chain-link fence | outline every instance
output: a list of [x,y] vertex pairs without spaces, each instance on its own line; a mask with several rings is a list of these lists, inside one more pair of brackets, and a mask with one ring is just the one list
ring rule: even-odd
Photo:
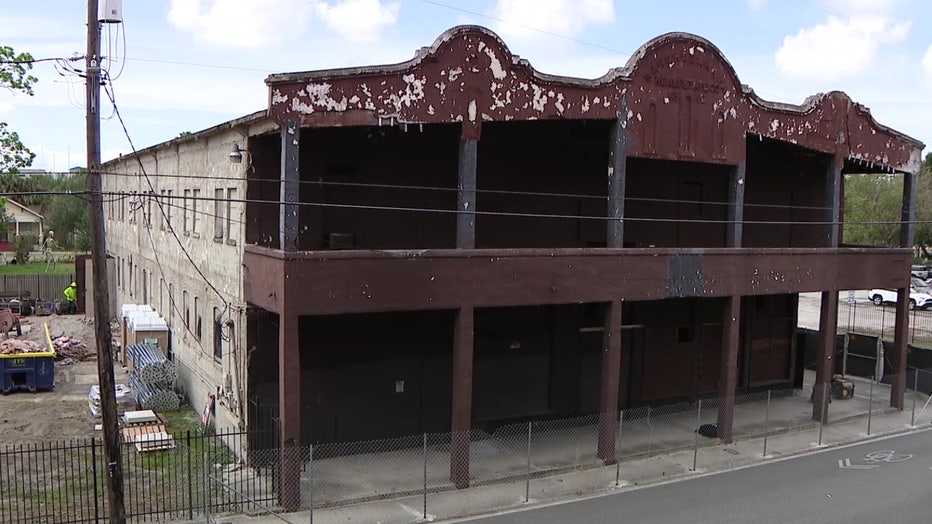
[[[760,389],[725,398],[710,396],[563,419],[539,419],[498,426],[492,431],[421,434],[388,439],[287,448],[250,446],[270,440],[239,432],[204,435],[183,432],[142,451],[133,443],[122,444],[127,515],[136,521],[190,520],[232,513],[268,514],[293,522],[306,522],[310,512],[352,505],[387,503],[403,510],[404,516],[379,518],[382,523],[460,517],[499,507],[512,507],[545,497],[577,495],[658,475],[701,471],[725,453],[737,463],[787,451],[779,436],[798,430],[811,431],[813,444],[834,443],[932,422],[932,406],[929,401],[932,372],[911,367],[905,376],[850,376],[822,388],[813,387],[814,373],[807,372],[804,388]],[[97,522],[107,516],[103,450],[98,439],[84,441],[8,447],[0,450],[0,519],[4,522]],[[890,405],[897,388],[905,389],[903,412]],[[823,402],[828,416],[822,425],[817,415]],[[300,519],[288,513],[302,511]]]
[[[868,300],[853,298],[843,298],[839,301],[838,314],[838,328],[839,332],[859,333],[869,335],[878,335],[887,340],[893,340],[895,332],[895,320],[896,316],[895,305],[884,303],[876,306]],[[911,344],[927,347],[932,347],[932,310],[914,309],[908,312],[908,318],[907,341]]]

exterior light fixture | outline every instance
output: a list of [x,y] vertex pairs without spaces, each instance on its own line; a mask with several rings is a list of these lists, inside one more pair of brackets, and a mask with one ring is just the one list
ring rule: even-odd
[[232,150],[228,155],[230,162],[235,163],[241,163],[243,156],[243,152],[240,148],[239,144],[235,141],[232,146]]

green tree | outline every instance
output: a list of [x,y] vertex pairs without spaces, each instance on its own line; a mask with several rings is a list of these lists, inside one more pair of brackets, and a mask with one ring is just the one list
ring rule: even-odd
[[[23,93],[32,96],[33,92],[32,85],[37,82],[37,78],[28,73],[32,68],[33,57],[28,53],[18,53],[10,46],[0,46],[0,85],[10,91]],[[30,165],[36,155],[23,145],[17,133],[10,130],[5,122],[0,122],[0,172],[15,173],[20,169]]]
[[845,176],[844,185],[844,244],[893,247],[899,244],[899,226],[896,222],[900,219],[902,200],[902,176],[867,174],[854,174]]
[[56,194],[48,196],[41,206],[46,219],[46,228],[55,231],[56,240],[62,248],[85,251],[89,250],[89,230],[88,200],[80,192],[86,188],[86,175],[82,173],[58,179],[48,177],[48,191]]
[[916,226],[915,231],[915,242],[923,258],[927,259],[932,258],[929,251],[932,251],[932,152],[926,155],[921,169],[918,175],[917,186]]

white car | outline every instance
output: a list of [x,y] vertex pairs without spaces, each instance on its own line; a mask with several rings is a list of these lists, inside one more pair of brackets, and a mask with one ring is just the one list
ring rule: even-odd
[[[919,279],[912,277],[911,284],[908,309],[925,309],[932,305],[932,288]],[[888,289],[879,288],[877,289],[872,289],[868,292],[868,296],[874,305],[880,306],[886,303],[890,303],[895,304],[897,300],[897,291]]]

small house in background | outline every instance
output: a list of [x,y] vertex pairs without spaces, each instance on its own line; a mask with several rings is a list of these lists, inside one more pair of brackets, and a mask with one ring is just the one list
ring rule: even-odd
[[44,216],[32,209],[14,200],[6,198],[3,210],[9,217],[9,226],[8,231],[4,234],[0,235],[0,251],[11,251],[15,250],[15,240],[16,236],[30,234],[34,236],[36,245],[40,242],[42,236],[43,228]]

